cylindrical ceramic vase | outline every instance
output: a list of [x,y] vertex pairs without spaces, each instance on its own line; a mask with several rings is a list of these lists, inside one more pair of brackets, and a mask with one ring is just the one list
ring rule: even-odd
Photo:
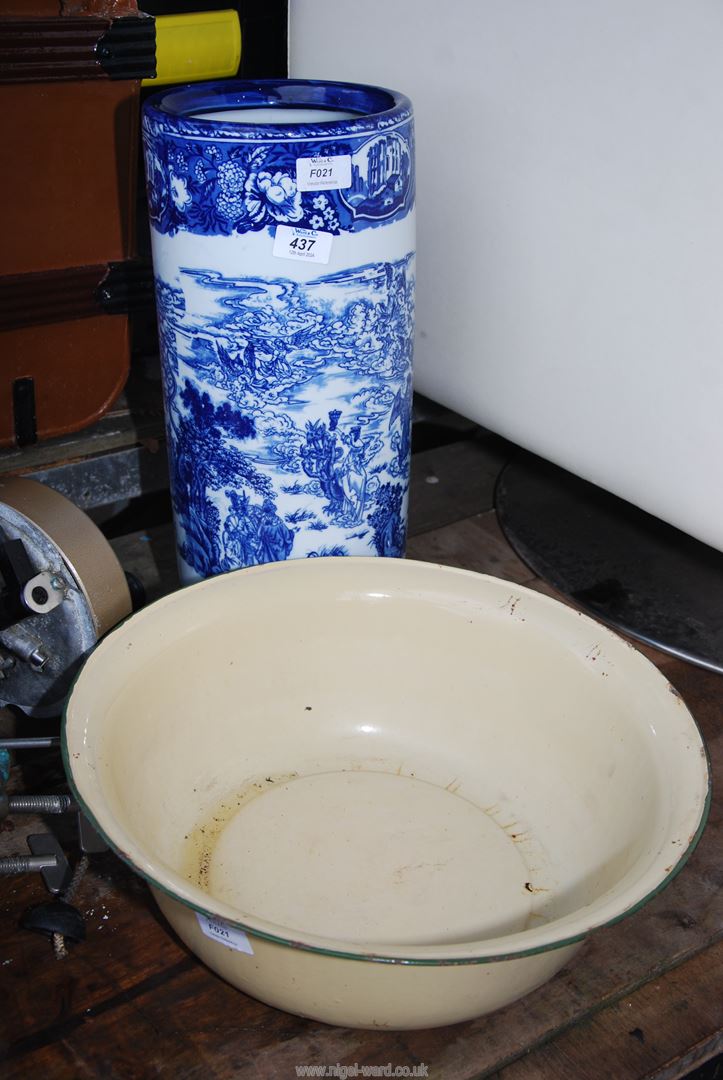
[[415,236],[413,122],[410,102],[399,93],[381,88],[326,82],[270,81],[199,84],[153,95],[144,106],[143,128],[173,498],[181,579],[188,582],[237,567],[301,557],[332,555],[403,556],[405,543],[411,419]]

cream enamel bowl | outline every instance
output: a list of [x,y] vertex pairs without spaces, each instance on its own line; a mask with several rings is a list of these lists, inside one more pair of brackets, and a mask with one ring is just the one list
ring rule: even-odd
[[76,681],[65,716],[64,749],[70,782],[81,804],[117,853],[148,881],[166,918],[193,952],[229,982],[275,1007],[336,1024],[366,1027],[425,1027],[461,1021],[498,1008],[542,984],[570,959],[588,933],[633,911],[663,887],[680,868],[702,832],[708,798],[708,763],[699,731],[678,694],[642,655],[592,619],[518,585],[468,572],[402,560],[341,558],[290,561],[227,574],[176,592],[130,618],[95,648]]

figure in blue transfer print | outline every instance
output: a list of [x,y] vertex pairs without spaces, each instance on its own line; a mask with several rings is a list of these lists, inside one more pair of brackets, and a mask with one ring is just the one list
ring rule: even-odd
[[266,497],[259,515],[259,526],[258,533],[260,557],[259,561],[265,563],[285,560],[292,551],[294,534],[278,514],[273,499]]
[[224,569],[229,569],[256,564],[257,560],[256,556],[257,549],[253,529],[251,525],[250,500],[246,492],[226,491],[230,504],[230,511],[225,520],[222,539],[224,550]]
[[247,494],[228,490],[226,494],[229,499],[231,509],[226,519],[223,532],[224,562],[225,569],[287,560],[293,547],[294,534],[278,514],[274,500],[267,496],[261,505],[252,503]]
[[361,428],[355,425],[347,437],[342,437],[345,452],[336,464],[337,474],[340,478],[344,498],[342,512],[344,524],[348,526],[359,525],[363,520],[366,496],[367,478],[365,455],[366,449],[360,438]]
[[351,428],[348,434],[338,431],[338,424],[341,414],[341,410],[331,410],[328,429],[323,421],[306,422],[306,444],[300,448],[302,467],[308,476],[317,479],[328,502],[322,509],[338,524],[351,527],[363,522],[366,502],[368,478],[366,469],[368,448],[366,442],[361,439],[361,427],[357,425]]
[[389,419],[389,431],[393,430],[398,420],[401,430],[392,432],[391,447],[395,454],[389,466],[389,471],[396,476],[403,476],[407,474],[409,458],[411,450],[412,383],[411,376],[407,376],[404,386],[395,396]]
[[386,330],[387,350],[392,362],[393,371],[398,374],[409,371],[411,367],[414,326],[413,322],[414,302],[414,289],[403,266],[386,263],[385,268],[385,301],[383,305],[383,322]]

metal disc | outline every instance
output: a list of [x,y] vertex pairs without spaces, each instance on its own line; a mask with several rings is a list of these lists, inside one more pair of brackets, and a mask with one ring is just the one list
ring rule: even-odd
[[504,534],[521,559],[543,579],[605,623],[637,639],[701,667],[723,673],[723,554],[622,500],[546,461],[522,452],[499,475],[495,497],[497,515]]

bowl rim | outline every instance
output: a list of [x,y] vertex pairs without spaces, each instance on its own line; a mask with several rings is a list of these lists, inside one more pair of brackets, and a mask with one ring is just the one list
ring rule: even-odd
[[[200,916],[223,922],[253,938],[315,954],[343,959],[418,966],[452,966],[489,963],[526,958],[582,942],[592,931],[613,925],[637,912],[664,890],[678,875],[694,851],[706,827],[712,799],[712,770],[709,752],[700,727],[680,695],[657,666],[627,640],[591,616],[556,599],[525,586],[495,576],[426,561],[365,556],[328,557],[312,560],[291,560],[228,571],[171,592],[129,616],[106,634],[85,658],[74,679],[66,699],[61,722],[61,754],[70,790],[86,817],[111,850],[154,889]],[[284,572],[303,573],[302,567],[318,566],[323,563],[373,567],[385,563],[404,567],[403,574],[417,569],[473,579],[511,589],[544,608],[559,609],[594,626],[596,634],[629,648],[642,670],[646,670],[674,695],[686,718],[688,733],[700,743],[691,753],[698,752],[703,765],[705,793],[701,799],[697,825],[680,848],[676,859],[642,895],[635,894],[634,882],[614,895],[614,903],[601,904],[596,916],[585,918],[586,906],[537,927],[483,939],[458,943],[395,946],[371,943],[360,944],[286,928],[254,915],[240,916],[237,910],[220,901],[207,906],[202,899],[206,894],[176,873],[145,857],[136,839],[128,835],[130,849],[138,849],[132,855],[118,838],[127,835],[122,827],[115,836],[99,821],[76,782],[69,733],[71,708],[77,687],[93,657],[107,648],[109,639],[117,635],[131,622],[150,617],[149,613],[176,602],[180,595],[222,587],[225,578]],[[629,892],[635,895],[628,903],[624,899]]]

